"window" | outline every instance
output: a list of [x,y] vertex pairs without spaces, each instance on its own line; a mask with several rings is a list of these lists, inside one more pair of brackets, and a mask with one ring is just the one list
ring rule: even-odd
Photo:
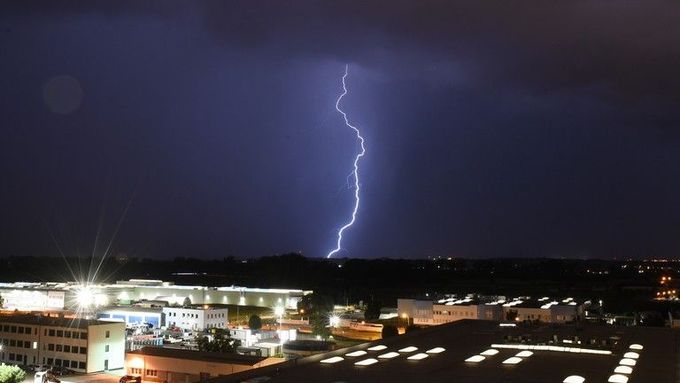
[[77,346],[73,346],[71,351],[73,354],[77,354],[78,352],[78,348]]
[[81,332],[80,334],[80,338],[86,340],[87,338],[87,332]]
[[24,327],[20,327],[22,326],[18,327],[18,333],[20,334],[24,334]]
[[14,360],[15,354],[11,353],[9,355],[9,360],[12,361]]
[[16,347],[16,340],[12,339],[10,341],[10,347]]
[[64,335],[66,339],[67,338],[71,338],[71,333],[72,335],[71,331],[65,331]]
[[70,365],[70,361],[68,360],[63,360],[62,366],[63,365],[65,367],[69,367]]
[[110,347],[109,347],[108,343],[106,346],[105,344],[105,352],[109,352]]
[[80,347],[80,353],[82,354],[86,354],[87,352],[87,348],[85,347]]
[[63,348],[61,344],[57,344],[56,346],[56,350],[57,352],[61,352],[63,349]]
[[17,326],[11,326],[10,328],[10,332],[15,333],[17,332]]
[[55,359],[54,364],[56,366],[61,366],[62,360],[60,359]]
[[5,332],[9,332],[9,327],[10,329],[9,325],[4,325],[3,327],[3,331]]
[[50,329],[49,332],[49,336],[53,336],[51,337],[55,336],[55,331],[54,329]]
[[53,365],[54,361],[53,358],[47,358],[47,364],[49,365]]
[[49,330],[45,329],[44,330],[44,336],[47,336],[48,333],[46,332]]
[[147,369],[146,371],[146,375],[149,376],[151,376],[156,377],[157,375],[157,370],[153,370]]
[[131,375],[141,375],[142,373],[142,369],[140,368],[130,368],[129,370]]
[[57,330],[56,333],[57,335],[55,336],[59,337],[63,337],[63,330]]
[[78,368],[80,369],[84,369],[82,370],[86,369],[86,365],[85,362],[79,362],[78,364]]
[[[30,348],[30,342],[28,341],[24,341],[24,348]],[[36,347],[37,349],[37,345],[36,343]]]
[[[55,345],[53,344],[48,344],[48,350],[50,351],[54,351],[55,347]],[[47,363],[50,364],[52,363]]]
[[76,361],[71,361],[70,365],[72,369],[73,368],[77,368],[78,366],[78,362]]
[[63,351],[67,353],[71,351],[71,346],[67,345],[65,345],[64,344]]
[[105,338],[109,338],[110,336],[110,331],[108,330],[106,330],[105,334]]

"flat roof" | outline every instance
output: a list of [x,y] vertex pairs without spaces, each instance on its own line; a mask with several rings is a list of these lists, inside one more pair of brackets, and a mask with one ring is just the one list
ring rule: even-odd
[[127,354],[134,355],[139,355],[159,357],[189,360],[204,361],[214,363],[235,364],[252,366],[268,358],[262,357],[247,355],[241,355],[233,353],[199,352],[201,351],[170,348],[152,347],[143,347],[142,349],[127,352]]
[[[273,294],[303,294],[311,293],[311,291],[298,289],[274,288],[255,288],[235,286],[210,286],[188,285],[177,285],[173,283],[159,280],[138,280],[133,279],[126,281],[118,281],[114,284],[93,284],[92,287],[102,289],[113,289],[138,288],[166,290],[172,289],[183,290],[191,290],[233,292],[239,292]],[[16,289],[39,290],[67,290],[80,286],[78,282],[75,281],[71,282],[0,282],[0,289]]]
[[[664,383],[676,382],[678,374],[678,353],[675,346],[680,343],[680,332],[667,328],[621,327],[591,324],[567,325],[537,325],[519,324],[515,327],[500,327],[498,321],[462,320],[453,323],[417,330],[408,334],[299,359],[242,373],[211,379],[211,383],[227,383],[267,377],[274,383],[307,381],[322,382],[398,382],[415,381],[468,383],[491,382],[518,383],[561,382],[573,375],[585,378],[585,382],[607,382],[621,362],[627,352],[633,351],[639,353],[629,383],[645,382]],[[574,352],[574,348],[596,350],[601,353]],[[553,350],[546,349],[555,336],[558,340]],[[542,347],[525,351],[522,347],[542,345]],[[629,349],[634,344],[643,345],[643,350]],[[579,337],[581,344],[576,343],[575,336]],[[591,340],[598,344],[590,344]]]
[[96,325],[110,325],[118,322],[114,322],[91,319],[65,318],[43,316],[31,315],[11,315],[0,315],[0,323],[13,323],[29,325],[52,326],[59,327],[76,328],[85,329],[89,326]]

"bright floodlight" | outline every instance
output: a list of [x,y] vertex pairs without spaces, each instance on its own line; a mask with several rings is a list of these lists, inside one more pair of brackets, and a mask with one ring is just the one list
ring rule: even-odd
[[88,285],[83,285],[78,288],[76,296],[78,305],[82,308],[89,307],[95,303],[95,295],[92,289]]
[[398,350],[399,352],[408,353],[418,350],[418,348],[413,346],[409,346]]
[[533,355],[533,352],[529,351],[522,351],[518,353],[515,356],[524,358],[529,357]]
[[627,375],[631,374],[633,370],[631,367],[627,366],[617,366],[614,371],[615,374],[627,374]]
[[618,374],[614,374],[609,377],[608,380],[609,383],[627,383],[628,381],[628,377]]
[[395,352],[387,352],[389,353],[382,354],[378,356],[378,358],[385,359],[391,359],[396,357],[399,356],[399,353]]
[[366,359],[356,362],[355,365],[362,366],[366,366],[371,365],[378,362],[378,360],[373,358],[368,358],[370,359]]
[[274,311],[275,315],[280,317],[283,316],[284,312],[285,312],[283,307],[281,306],[276,306],[274,309]]
[[331,364],[339,362],[345,359],[342,359],[344,358],[337,356],[335,356],[330,358],[321,360],[320,362],[322,363]]
[[516,357],[512,357],[507,359],[502,362],[503,364],[507,364],[514,365],[520,363],[522,360],[522,358]]
[[620,360],[619,365],[627,366],[631,366],[632,367],[636,365],[636,360],[628,358],[625,358]]
[[628,347],[631,349],[636,350],[642,350],[644,347],[642,345],[638,344],[632,344]]
[[340,322],[340,318],[336,315],[332,315],[329,320],[330,325],[333,327],[338,327],[338,326]]
[[498,354],[499,352],[498,350],[494,349],[488,349],[479,354],[481,355],[488,356],[492,356]]
[[370,347],[369,346],[368,350],[373,351],[379,351],[383,350],[387,348],[385,345],[378,345]]
[[475,355],[466,359],[465,362],[478,363],[484,360],[486,358],[483,356],[479,355]]
[[638,359],[639,358],[639,354],[635,352],[626,352],[623,357],[626,358],[634,359]]
[[357,350],[359,351],[356,351],[345,354],[345,356],[354,357],[362,356],[367,354],[367,352],[362,350]]
[[441,353],[445,351],[445,349],[441,347],[436,347],[431,349],[425,352],[429,353],[427,354],[437,354]]
[[421,360],[426,358],[430,356],[429,355],[425,353],[418,353],[413,355],[412,355],[407,358],[409,360]]
[[563,380],[563,383],[583,383],[585,380],[585,378],[581,376],[575,375],[571,375],[573,376],[569,376]]

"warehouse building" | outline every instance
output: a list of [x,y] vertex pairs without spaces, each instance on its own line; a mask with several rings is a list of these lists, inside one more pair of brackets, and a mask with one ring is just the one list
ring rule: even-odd
[[127,353],[125,365],[127,374],[141,377],[144,382],[188,383],[207,380],[212,377],[224,376],[282,362],[282,358],[271,358],[230,353],[198,352],[200,351],[152,347],[145,347],[139,350]]
[[510,299],[497,299],[484,302],[471,297],[463,298],[446,298],[435,302],[426,300],[398,299],[398,312],[401,317],[416,325],[438,325],[466,319],[504,321],[534,321],[548,323],[565,323],[574,321],[583,316],[584,305],[578,303],[571,298],[567,298],[557,301],[546,297],[535,299],[525,297]]
[[677,347],[680,342],[680,332],[667,328],[624,327],[593,324],[545,326],[527,322],[517,323],[513,326],[501,326],[502,322],[477,320],[461,320],[452,323],[430,327],[382,340],[358,345],[240,373],[211,379],[209,383],[263,382],[278,383],[307,382],[346,382],[357,383],[390,382],[445,382],[468,383],[493,382],[516,383],[539,382],[574,383],[608,382],[613,383],[676,383],[679,373]]

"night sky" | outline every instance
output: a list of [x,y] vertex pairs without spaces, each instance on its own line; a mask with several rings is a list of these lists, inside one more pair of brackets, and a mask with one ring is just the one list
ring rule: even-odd
[[334,108],[345,63],[349,64],[348,93],[342,106],[366,137],[367,154],[362,163],[362,203],[356,224],[347,232],[340,257],[536,257],[605,258],[675,256],[680,252],[680,5],[675,1],[423,1],[241,1],[200,2],[143,1],[15,2],[2,4],[0,21],[0,255],[102,255],[116,235],[107,253],[143,257],[254,257],[294,251],[320,258],[335,246],[335,231],[350,217],[353,193],[346,182],[358,144]]

